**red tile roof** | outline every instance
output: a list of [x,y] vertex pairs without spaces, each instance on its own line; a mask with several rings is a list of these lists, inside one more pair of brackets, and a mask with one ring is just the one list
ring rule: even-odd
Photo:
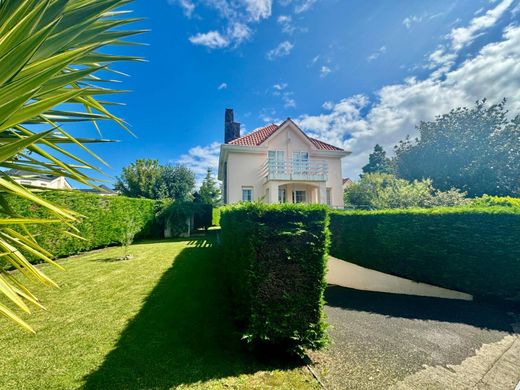
[[[247,146],[258,146],[260,145],[273,134],[275,133],[279,126],[275,124],[272,124],[259,128],[250,133],[239,138],[233,140],[229,142],[229,144]],[[343,149],[337,147],[324,142],[320,140],[309,137],[307,137],[317,149],[322,150],[343,151]]]

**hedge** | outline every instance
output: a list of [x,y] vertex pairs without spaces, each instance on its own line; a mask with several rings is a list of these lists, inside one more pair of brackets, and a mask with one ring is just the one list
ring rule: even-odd
[[[121,235],[121,230],[129,223],[133,223],[139,232],[136,238],[151,238],[162,237],[162,230],[155,224],[156,202],[148,199],[140,199],[117,196],[103,196],[75,191],[50,191],[39,194],[46,199],[74,211],[81,213],[85,218],[80,219],[75,225],[79,230],[78,234],[86,240],[81,240],[62,233],[60,230],[63,226],[59,224],[55,225],[30,225],[29,229],[35,236],[40,245],[47,249],[57,257],[67,256],[81,252],[110,245],[119,242]],[[8,203],[18,213],[23,216],[38,217],[50,217],[51,215],[45,208],[29,201],[15,197],[8,197]]]
[[460,207],[458,208],[441,208],[425,210],[347,211],[331,213],[331,255],[357,264],[369,268],[411,279],[469,293],[479,297],[520,300],[520,209],[513,207]]
[[328,233],[328,214],[326,208],[319,206],[285,205],[265,205],[253,203],[222,207],[220,220],[224,265],[228,273],[236,317],[241,328],[243,338],[254,346],[274,346],[293,353],[302,353],[305,348],[316,349],[326,344],[325,325],[323,315],[323,295],[325,287],[326,258],[329,240]]

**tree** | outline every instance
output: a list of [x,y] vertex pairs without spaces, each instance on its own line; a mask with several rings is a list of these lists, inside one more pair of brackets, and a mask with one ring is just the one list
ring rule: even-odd
[[188,201],[192,200],[192,193],[195,187],[195,176],[192,170],[183,165],[171,165],[169,164],[161,167],[161,176],[159,192],[161,197],[168,198],[178,201]]
[[354,183],[345,190],[344,197],[346,207],[370,209],[405,208],[411,208],[416,207],[427,208],[439,206],[456,206],[468,204],[471,201],[465,197],[466,194],[456,189],[452,189],[443,192],[435,189],[429,179],[418,181],[409,182],[403,179],[396,178],[393,174],[367,173],[362,176],[358,183]]
[[373,152],[369,156],[369,163],[362,168],[363,174],[372,173],[386,173],[390,174],[394,172],[391,160],[387,157],[383,147],[378,144],[376,144]]
[[418,127],[419,137],[414,140],[407,138],[396,146],[395,164],[398,176],[409,180],[430,178],[436,188],[444,190],[454,187],[463,190],[473,197],[484,195],[520,195],[520,115],[508,120],[505,100],[498,104],[488,106],[483,99],[477,102],[474,108],[457,108],[444,115],[438,116],[433,122],[421,122]]
[[[92,138],[76,138],[60,125],[69,122],[91,122],[97,127],[97,121],[108,120],[125,126],[123,121],[109,112],[97,98],[112,92],[109,82],[104,76],[113,63],[122,60],[134,60],[138,57],[111,55],[107,45],[129,45],[123,38],[142,32],[138,30],[125,30],[124,26],[136,19],[122,19],[118,7],[129,4],[126,0],[103,1],[95,0],[68,0],[52,1],[30,0],[0,0],[0,131],[2,135],[0,146],[0,168],[17,169],[37,174],[47,174],[66,177],[91,186],[96,182],[80,168],[97,169],[83,158],[64,148],[67,143],[79,146],[101,162],[104,161],[86,147],[86,143],[100,141]],[[29,189],[16,183],[1,170],[0,175],[0,249],[2,257],[0,263],[1,293],[12,303],[25,312],[30,312],[29,305],[43,307],[25,285],[23,277],[51,286],[57,285],[39,269],[30,264],[26,256],[27,254],[62,268],[52,260],[52,254],[37,244],[37,238],[30,234],[27,225],[42,224],[57,234],[74,233],[66,230],[80,215],[47,201]],[[52,218],[24,218],[16,214],[9,205],[7,194],[29,200],[52,212]],[[31,327],[10,308],[2,303],[0,312],[32,332]],[[18,268],[18,273],[9,272],[10,268]],[[117,26],[117,32],[111,30]]]
[[211,168],[208,168],[206,176],[201,185],[199,193],[199,196],[201,203],[210,204],[215,207],[220,203],[221,197],[221,193],[220,188],[217,182],[213,177]]
[[157,160],[147,159],[140,159],[124,168],[121,177],[118,176],[115,188],[124,195],[130,197],[140,197],[154,199],[166,198],[168,196],[161,196],[160,192],[160,188],[162,177],[162,171]]

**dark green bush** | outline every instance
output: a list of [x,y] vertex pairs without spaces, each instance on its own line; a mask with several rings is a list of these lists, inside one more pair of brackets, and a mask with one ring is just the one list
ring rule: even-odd
[[513,207],[460,207],[450,208],[373,211],[347,211],[331,213],[331,255],[369,268],[411,279],[469,293],[476,296],[503,299],[520,299],[520,210]]
[[[66,256],[93,249],[103,247],[120,242],[122,230],[129,221],[138,228],[139,232],[136,238],[153,238],[162,237],[162,232],[155,222],[156,202],[152,200],[131,198],[119,196],[103,196],[75,191],[51,191],[40,194],[47,200],[84,215],[75,225],[80,230],[77,234],[84,238],[84,241],[73,237],[62,232],[63,226],[59,224],[55,225],[33,225],[29,226],[30,231],[34,234],[39,244],[58,257]],[[50,213],[44,208],[31,202],[11,196],[8,201],[10,206],[20,215],[34,217],[51,217]]]
[[301,353],[304,348],[316,349],[324,345],[326,341],[323,313],[323,294],[325,287],[326,260],[328,245],[328,216],[326,208],[318,206],[286,205],[266,205],[251,203],[221,208],[221,219],[224,266],[228,272],[231,289],[235,305],[237,318],[242,328],[244,339],[256,346],[272,345],[286,349],[292,352]]

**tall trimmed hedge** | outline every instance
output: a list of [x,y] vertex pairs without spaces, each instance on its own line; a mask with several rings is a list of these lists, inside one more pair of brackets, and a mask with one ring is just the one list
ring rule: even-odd
[[369,268],[411,279],[469,293],[476,296],[503,299],[520,299],[520,209],[513,207],[462,207],[423,210],[349,211],[331,213],[331,255]]
[[325,287],[326,260],[328,245],[328,214],[326,208],[318,206],[286,205],[266,205],[250,203],[222,208],[220,222],[222,230],[223,257],[235,305],[235,312],[243,331],[243,337],[254,345],[271,345],[284,348],[292,352],[300,353],[304,348],[317,349],[326,343],[325,326],[323,315],[323,295]]
[[[162,230],[155,224],[156,202],[148,199],[140,199],[117,196],[103,196],[75,191],[49,191],[41,194],[45,199],[74,211],[81,213],[86,218],[82,218],[75,225],[79,230],[79,235],[86,240],[81,240],[59,232],[62,225],[30,225],[29,230],[35,235],[40,245],[47,249],[57,257],[66,256],[93,249],[107,246],[119,242],[121,235],[121,231],[127,223],[135,224],[139,232],[137,237],[144,238],[162,237]],[[10,206],[22,216],[35,217],[50,217],[51,215],[46,209],[38,205],[19,198],[13,197],[8,200]]]

